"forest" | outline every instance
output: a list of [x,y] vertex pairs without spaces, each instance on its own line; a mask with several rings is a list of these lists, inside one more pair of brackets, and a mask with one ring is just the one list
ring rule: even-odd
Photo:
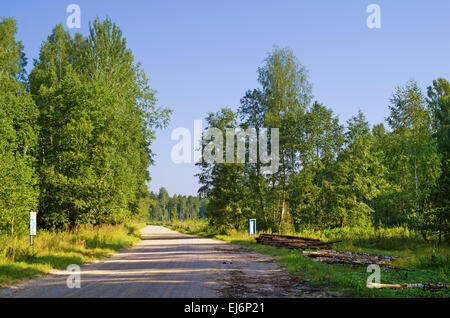
[[0,298],[174,298],[169,309],[181,312],[189,299],[243,299],[255,299],[280,313],[281,298],[418,297],[449,299],[450,293],[450,113],[450,83],[448,63],[448,3],[444,0],[435,3],[398,1],[368,4],[363,2],[266,1],[124,2],[81,1],[77,4],[47,1],[30,4],[4,2],[0,19]]
[[[207,126],[221,129],[224,135],[227,128],[279,128],[279,172],[267,175],[261,173],[262,164],[258,158],[257,163],[196,163],[201,170],[198,176],[201,187],[198,194],[208,199],[206,215],[211,225],[219,229],[245,230],[249,218],[256,218],[260,231],[283,232],[300,232],[306,229],[320,230],[341,228],[370,229],[401,227],[419,231],[424,241],[432,240],[439,243],[450,238],[450,222],[449,126],[450,84],[445,78],[438,78],[431,83],[425,93],[413,79],[395,88],[387,106],[391,112],[384,122],[371,126],[361,110],[343,125],[332,109],[314,98],[307,70],[290,50],[275,47],[258,70],[258,88],[248,90],[242,98],[237,111],[225,108],[206,117]],[[203,140],[203,149],[209,144]]]
[[166,189],[163,187],[159,189],[158,193],[150,192],[150,198],[152,202],[149,213],[149,217],[151,221],[181,221],[201,219],[206,217],[206,212],[207,200],[197,196],[190,196],[174,194],[171,198]]
[[155,131],[167,125],[171,111],[156,105],[155,91],[150,87],[148,78],[139,64],[135,60],[119,27],[108,18],[104,20],[96,19],[90,23],[88,38],[78,33],[73,36],[59,23],[42,44],[39,56],[28,75],[25,69],[28,61],[23,52],[23,44],[16,40],[17,24],[13,18],[2,18],[0,22],[0,136],[0,233],[13,236],[27,233],[30,210],[38,212],[38,227],[45,229],[71,229],[79,225],[121,224],[134,219],[147,218],[151,201],[147,187],[150,177],[147,166],[152,163],[153,155],[150,147],[155,137]]
[[0,220],[0,233],[5,234],[27,233],[30,210],[38,212],[39,227],[46,229],[70,229],[80,225],[121,224],[133,219],[165,221],[207,218],[212,227],[225,229],[245,230],[249,218],[257,218],[259,229],[274,232],[347,228],[386,228],[399,226],[419,231],[424,241],[440,241],[450,239],[449,184],[449,124],[450,84],[445,78],[437,78],[423,91],[414,79],[394,88],[388,106],[390,113],[384,122],[371,126],[361,110],[343,125],[331,108],[314,98],[308,71],[288,48],[274,48],[257,71],[259,87],[247,91],[236,110],[225,108],[206,116],[207,125],[224,131],[228,128],[279,128],[279,169],[274,174],[262,174],[260,158],[254,163],[198,163],[199,197],[178,195],[170,197],[164,187],[156,194],[148,190],[149,175],[148,168],[154,157],[151,147],[156,130],[167,127],[172,110],[159,106],[146,74],[135,60],[119,27],[109,19],[91,21],[87,38],[78,33],[73,36],[60,25],[56,26],[44,42],[29,74],[25,70],[27,64],[23,44],[16,40],[17,26],[14,19],[3,18],[0,23]]

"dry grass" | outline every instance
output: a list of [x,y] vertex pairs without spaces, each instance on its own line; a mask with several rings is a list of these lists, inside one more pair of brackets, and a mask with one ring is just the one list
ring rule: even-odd
[[129,247],[139,241],[139,230],[144,224],[129,225],[80,226],[71,231],[52,232],[50,231],[39,231],[34,239],[34,246],[30,247],[29,237],[18,237],[0,236],[0,285],[6,285],[21,279],[30,278],[37,275],[45,274],[54,269],[64,269],[71,264],[81,264],[105,257],[123,248]]

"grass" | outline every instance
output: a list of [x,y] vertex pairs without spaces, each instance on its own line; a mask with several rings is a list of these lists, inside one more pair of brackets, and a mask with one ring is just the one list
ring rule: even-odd
[[[381,268],[381,283],[450,283],[449,277],[450,269],[450,246],[442,246],[438,249],[423,243],[418,233],[402,228],[372,230],[352,229],[326,230],[322,231],[303,230],[298,233],[282,233],[299,236],[317,238],[327,241],[332,240],[342,240],[342,242],[334,245],[336,250],[355,251],[395,256],[399,257],[391,264],[400,269],[387,269]],[[321,287],[346,297],[437,297],[449,298],[450,292],[447,288],[439,291],[430,291],[412,288],[408,288],[396,290],[390,289],[371,289],[366,287],[367,278],[371,273],[366,272],[366,267],[321,263],[304,256],[301,250],[278,249],[274,247],[257,244],[254,237],[249,238],[248,233],[235,231],[218,233],[208,226],[205,220],[179,221],[163,224],[172,229],[185,233],[220,239],[233,244],[237,244],[248,247],[259,252],[276,258],[278,263],[285,267],[304,281],[315,286]]]
[[34,246],[30,248],[29,237],[12,238],[5,236],[0,236],[0,286],[6,286],[19,280],[27,279],[39,275],[46,274],[55,269],[61,270],[66,269],[68,265],[75,264],[79,265],[105,257],[123,248],[130,247],[140,240],[140,235],[139,231],[145,224],[128,225],[80,226],[71,231],[52,232],[48,231],[39,231],[34,239]]

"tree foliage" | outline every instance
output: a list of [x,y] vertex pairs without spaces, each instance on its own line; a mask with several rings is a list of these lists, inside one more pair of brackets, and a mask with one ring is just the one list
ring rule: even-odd
[[163,187],[159,189],[158,193],[151,192],[150,195],[152,202],[150,206],[150,219],[160,221],[185,220],[194,220],[200,218],[204,218],[206,215],[206,210],[207,200],[201,198],[196,196],[187,196],[174,194],[171,198],[166,189]]
[[154,129],[164,127],[168,120],[169,110],[155,108],[156,99],[144,73],[134,59],[118,26],[107,19],[103,21],[96,19],[90,25],[90,34],[87,39],[77,34],[74,38],[58,24],[42,47],[40,55],[30,76],[31,91],[40,111],[39,123],[41,127],[38,150],[41,191],[40,203],[41,219],[45,226],[71,226],[79,224],[119,223],[141,213],[140,202],[149,198],[146,184],[150,179],[147,169],[152,157],[150,146],[154,136]]
[[361,111],[342,126],[331,109],[313,100],[311,85],[306,70],[289,49],[274,48],[258,71],[258,80],[261,87],[246,91],[236,114],[228,107],[207,117],[208,126],[219,128],[223,133],[227,127],[254,128],[279,128],[280,159],[278,172],[266,175],[260,173],[262,164],[259,159],[255,163],[235,164],[218,162],[208,163],[204,161],[198,164],[202,171],[198,175],[201,186],[199,193],[209,199],[207,213],[210,223],[218,227],[239,229],[244,227],[250,218],[257,218],[259,229],[280,232],[284,229],[394,226],[402,225],[421,230],[425,239],[434,234],[448,236],[449,216],[448,194],[449,190],[448,158],[449,151],[448,130],[448,111],[450,86],[445,79],[437,79],[428,89],[428,99],[415,82],[410,81],[394,90],[389,106],[390,114],[386,120],[388,131],[383,123],[371,127]]
[[38,110],[26,87],[25,79],[26,75],[24,69],[26,61],[23,51],[23,46],[20,41],[16,41],[15,36],[17,29],[16,22],[12,19],[5,18],[0,20],[0,147],[0,232],[15,234],[25,231],[27,227],[28,213],[37,207],[38,192],[37,181],[34,166],[34,150],[36,145],[38,128],[36,125]]
[[22,44],[13,40],[16,29],[15,22],[10,19],[3,19],[0,26],[0,78],[0,131],[3,138],[0,143],[0,178],[4,186],[0,188],[0,226],[12,228],[20,221],[26,227],[27,218],[24,214],[38,207],[40,225],[47,228],[65,228],[83,224],[122,223],[134,218],[148,215],[148,208],[151,202],[147,185],[150,180],[148,166],[152,163],[153,155],[150,148],[155,136],[155,130],[167,126],[170,110],[156,107],[155,91],[150,88],[148,78],[134,58],[119,27],[109,19],[101,20],[97,18],[91,24],[88,38],[78,34],[72,37],[60,24],[56,26],[41,47],[40,52],[28,79],[23,70],[25,63]]
[[[66,228],[82,224],[123,223],[133,218],[148,216],[161,221],[207,217],[212,225],[221,228],[244,229],[249,218],[256,218],[260,229],[276,232],[307,228],[369,227],[402,225],[421,230],[424,239],[448,240],[450,231],[449,115],[450,85],[446,79],[438,78],[423,92],[414,80],[396,88],[388,105],[390,113],[385,122],[371,127],[361,110],[343,125],[330,108],[314,100],[307,70],[289,49],[273,48],[258,71],[259,87],[246,91],[236,112],[228,107],[207,115],[206,122],[216,135],[203,139],[202,150],[209,149],[216,162],[202,161],[198,163],[199,197],[176,195],[171,197],[163,187],[157,194],[148,192],[147,184],[150,180],[148,166],[153,163],[152,143],[157,129],[166,127],[171,111],[157,106],[155,94],[144,71],[135,60],[119,27],[109,19],[91,21],[87,38],[78,33],[73,36],[58,24],[43,44],[29,76],[25,73],[26,60],[21,42],[15,39],[17,28],[14,19],[4,18],[0,20],[0,170],[0,232],[14,234],[27,230],[29,210],[39,210],[39,224],[47,228]],[[229,149],[224,142],[210,149],[209,142],[228,135],[228,129],[247,130],[254,127],[258,133],[265,128],[279,128],[279,162],[275,173],[265,174],[260,152],[266,146],[254,135],[245,136],[245,144],[256,143],[256,161],[249,163],[250,150],[246,148],[246,163],[238,162],[237,145]]]

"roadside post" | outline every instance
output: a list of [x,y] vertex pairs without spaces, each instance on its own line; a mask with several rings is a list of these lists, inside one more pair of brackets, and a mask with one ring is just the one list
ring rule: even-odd
[[33,246],[33,236],[36,236],[36,212],[32,212],[31,210],[30,215],[30,245]]
[[256,238],[256,219],[249,219],[249,236],[250,238],[253,234]]

